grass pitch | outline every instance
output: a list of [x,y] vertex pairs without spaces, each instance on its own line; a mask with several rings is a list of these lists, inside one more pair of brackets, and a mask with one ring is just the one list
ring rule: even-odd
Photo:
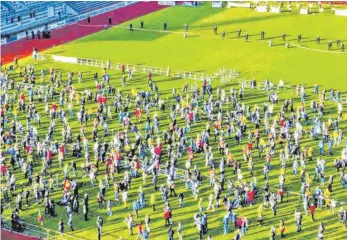
[[[327,50],[327,41],[339,38],[343,42],[347,42],[346,18],[335,16],[328,12],[321,14],[301,15],[294,13],[258,13],[248,9],[212,9],[209,2],[200,7],[194,8],[175,6],[131,21],[120,26],[128,27],[130,22],[138,28],[141,20],[145,21],[145,29],[150,31],[130,30],[115,27],[47,51],[51,54],[103,60],[109,59],[113,62],[140,64],[176,69],[211,73],[221,67],[237,69],[241,73],[240,78],[263,80],[267,78],[277,83],[280,78],[289,84],[320,84],[321,88],[346,90],[347,62],[347,54],[339,54],[334,43],[332,53],[322,52]],[[338,222],[337,209],[333,215],[326,209],[317,209],[315,223],[308,216],[303,218],[303,233],[297,234],[295,230],[294,209],[303,210],[296,193],[300,190],[300,177],[291,175],[291,160],[286,173],[286,187],[290,192],[288,201],[278,206],[277,216],[273,217],[270,209],[264,209],[264,226],[257,226],[257,208],[262,202],[261,194],[253,206],[237,209],[238,216],[247,216],[250,224],[246,236],[242,239],[268,239],[270,228],[284,220],[287,228],[286,239],[316,239],[319,221],[324,221],[326,228],[325,239],[345,239],[346,228]],[[97,188],[90,189],[88,179],[81,179],[80,172],[77,179],[87,185],[79,190],[81,194],[88,192],[90,197],[91,213],[89,222],[84,222],[82,214],[74,216],[75,231],[67,234],[88,239],[96,239],[97,234],[95,221],[97,215],[102,215],[105,220],[102,239],[116,239],[121,236],[125,239],[136,239],[129,236],[124,218],[131,210],[131,203],[137,196],[138,187],[142,185],[142,178],[133,179],[132,188],[129,192],[129,208],[125,210],[120,202],[115,204],[112,217],[106,217],[106,209],[98,210],[96,198]],[[184,239],[197,239],[197,231],[193,224],[193,215],[198,212],[197,202],[193,199],[190,190],[186,190],[182,181],[177,181],[177,192],[182,191],[185,195],[185,208],[178,208],[178,199],[170,198],[173,211],[174,229],[177,230],[177,222],[182,222]],[[65,80],[69,70],[84,72],[84,84],[74,84],[79,91],[88,88],[94,91],[93,72],[103,70],[91,67],[55,63],[48,61],[36,63],[35,68],[38,73],[42,69],[48,70],[50,66],[62,72]],[[150,214],[152,220],[150,239],[167,239],[167,229],[164,225],[163,212],[163,202],[157,192],[157,210],[154,214],[149,206],[139,212],[139,218],[135,219],[135,223],[143,222],[145,214]],[[339,175],[333,166],[333,160],[339,156],[343,145],[334,148],[334,156],[325,156],[327,172],[326,177],[333,173],[334,179],[332,198],[344,202],[347,197],[346,190],[341,188],[339,182]],[[222,221],[225,211],[222,207],[215,212],[207,211],[210,232],[214,239],[231,239],[234,235],[234,227],[231,233],[223,236]],[[121,75],[120,71],[110,70],[111,84],[128,94],[135,85],[137,89],[148,89],[145,73],[135,73],[135,78],[122,88],[120,83]],[[153,81],[158,84],[160,96],[171,103],[171,88],[179,89],[188,80],[155,76]],[[203,155],[198,155],[194,160],[203,174],[203,184],[200,190],[201,197],[206,200],[203,206],[207,208],[207,199],[212,190],[208,185],[208,170],[204,165]],[[265,91],[247,89],[243,103],[252,107],[256,104],[260,105],[268,98]],[[20,214],[26,221],[37,224],[38,207],[43,214],[43,204],[37,205],[33,202]],[[277,148],[270,173],[270,187],[276,192],[280,166]],[[58,219],[62,218],[67,224],[67,217],[63,208],[57,206],[58,218],[44,218],[46,228],[57,230]],[[48,130],[49,118],[44,112],[44,106],[35,103],[42,116],[41,127],[36,126],[42,138]],[[264,161],[254,156],[255,172],[261,192],[264,184],[262,170]],[[229,140],[230,148],[238,160],[242,161],[242,148],[248,141],[244,139],[241,146],[236,146],[234,140]],[[297,34],[301,33],[303,37],[302,45],[308,49],[293,46],[286,50],[281,36],[284,31],[287,35],[287,42],[298,45]],[[337,118],[337,103],[328,102],[324,122],[330,116]],[[318,153],[318,141],[313,141],[306,135],[302,141],[302,146],[312,146],[316,160]],[[161,130],[165,129],[169,122],[167,115],[151,109],[151,115],[158,114],[161,120]],[[206,120],[193,126],[187,137],[193,137],[205,127]],[[287,98],[294,98],[297,107],[300,99],[291,92],[280,92],[280,103]],[[118,122],[118,116],[114,115],[109,127],[115,131],[122,129]],[[220,35],[214,37],[212,27],[218,25],[218,32],[226,31],[226,39],[222,40]],[[149,177],[145,189],[147,203],[153,190]],[[249,42],[245,42],[245,37],[237,38],[237,28],[250,34]],[[52,173],[62,175],[55,155]],[[61,141],[61,123],[57,121],[55,139]],[[74,133],[79,132],[79,127],[76,121],[68,118]],[[186,22],[190,25],[188,38],[183,38],[183,26]],[[306,164],[310,175],[314,174],[315,160]],[[246,163],[242,162],[245,181],[250,182]],[[226,168],[226,179],[235,179],[231,169]],[[168,24],[168,33],[159,32],[165,20]],[[57,190],[50,196],[57,201],[61,196],[61,191]],[[231,87],[239,88],[237,82],[222,86],[228,91]],[[17,183],[24,180],[20,171],[16,169]],[[106,199],[113,199],[113,189],[108,189]],[[315,38],[318,34],[322,39],[321,45],[315,44]],[[22,113],[18,116],[24,126],[26,116]],[[90,125],[86,130],[87,136],[92,137],[92,129]],[[260,40],[260,33],[264,29],[266,40]],[[316,95],[310,94],[307,101],[318,99]],[[96,103],[88,102],[87,109],[96,107]],[[35,162],[35,172],[39,171],[41,163]],[[214,88],[221,86],[217,78],[213,83]],[[166,178],[161,175],[159,183],[166,184]],[[346,129],[346,122],[340,122],[340,129]],[[25,59],[21,64],[33,63],[31,59]],[[217,145],[211,136],[212,147],[216,149]],[[179,163],[180,168],[184,167],[185,157]],[[275,106],[274,113],[279,111],[280,104]],[[78,166],[85,160],[81,158],[77,160]],[[273,48],[267,45],[272,38]],[[219,155],[216,150],[215,155],[219,164]],[[70,163],[71,151],[66,161]],[[320,183],[314,183],[312,190]],[[6,209],[5,214],[9,215],[10,211]],[[109,141],[111,136],[102,140]]]

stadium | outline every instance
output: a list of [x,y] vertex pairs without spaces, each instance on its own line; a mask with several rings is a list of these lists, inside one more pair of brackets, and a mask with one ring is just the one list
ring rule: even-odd
[[159,239],[180,240],[199,239],[210,240],[297,239],[340,240],[347,239],[347,176],[345,169],[347,162],[347,51],[347,1],[68,1],[1,1],[0,143],[1,181],[1,238],[26,240],[43,239]]

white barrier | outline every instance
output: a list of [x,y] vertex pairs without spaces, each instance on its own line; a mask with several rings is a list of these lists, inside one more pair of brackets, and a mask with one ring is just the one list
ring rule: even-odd
[[221,8],[222,6],[222,1],[212,1],[212,7],[215,8]]
[[55,61],[67,63],[73,63],[77,64],[78,63],[78,59],[73,57],[66,57],[62,56],[52,55],[52,59]]
[[270,7],[270,12],[275,13],[281,13],[281,8],[279,7]]
[[229,8],[234,7],[249,8],[251,7],[251,4],[249,3],[242,3],[228,2],[227,7]]
[[176,2],[174,1],[158,1],[158,5],[173,6],[177,5],[176,4]]
[[256,9],[257,12],[267,12],[267,6],[257,6]]
[[305,9],[301,8],[300,9],[299,13],[302,14],[308,15],[307,14],[309,13],[309,9]]
[[340,16],[347,16],[347,9],[342,10],[336,9],[335,10],[335,15]]

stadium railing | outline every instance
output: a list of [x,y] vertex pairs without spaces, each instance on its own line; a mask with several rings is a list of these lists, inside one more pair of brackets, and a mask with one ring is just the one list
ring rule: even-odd
[[[23,234],[28,236],[32,236],[37,237],[41,239],[53,240],[54,239],[78,240],[82,240],[82,238],[67,234],[63,234],[59,232],[40,226],[21,221],[22,226],[23,228],[21,232],[16,233]],[[1,218],[2,218],[4,224],[2,228],[12,232],[17,232],[12,230],[12,222],[11,218],[2,216]]]

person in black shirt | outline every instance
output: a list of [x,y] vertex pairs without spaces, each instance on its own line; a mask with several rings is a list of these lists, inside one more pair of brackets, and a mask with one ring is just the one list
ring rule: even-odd
[[341,40],[339,39],[336,40],[337,47],[340,47]]
[[91,21],[91,17],[89,15],[87,19],[88,25]]
[[218,29],[216,25],[213,29],[214,31],[214,35],[215,35],[219,34],[217,33],[217,29]]
[[33,30],[32,29],[31,36],[32,34],[32,39],[35,39],[35,34]]
[[29,40],[29,33],[30,32],[26,31],[26,40]]
[[332,42],[330,40],[328,43],[328,50],[330,51],[332,47]]
[[263,31],[261,31],[261,40],[264,40],[265,38],[265,32]]
[[242,31],[240,27],[238,30],[238,37],[242,36],[241,35],[241,33]]
[[131,23],[129,26],[130,31],[133,31],[133,25]]
[[222,39],[226,38],[225,37],[225,31],[223,31],[222,34]]
[[109,15],[108,19],[109,25],[112,25],[112,19]]
[[301,43],[302,35],[300,33],[298,36],[298,43]]
[[168,238],[169,240],[173,240],[174,238],[174,231],[172,229],[172,225],[170,225],[170,227],[168,231]]
[[316,39],[316,44],[320,44],[320,41],[321,39],[319,35]]
[[341,51],[344,52],[344,44],[342,42],[341,47]]
[[245,35],[245,39],[247,43],[249,36],[249,35],[247,32]]
[[286,40],[286,33],[283,33],[282,36],[282,40]]
[[144,28],[144,21],[142,21],[140,22],[141,28]]
[[62,219],[61,219],[59,223],[58,222],[58,226],[59,232],[63,234],[64,232],[64,223]]
[[38,39],[41,39],[41,34],[40,30],[37,30],[37,35]]
[[167,30],[167,23],[165,21],[163,25],[164,26],[164,30]]

